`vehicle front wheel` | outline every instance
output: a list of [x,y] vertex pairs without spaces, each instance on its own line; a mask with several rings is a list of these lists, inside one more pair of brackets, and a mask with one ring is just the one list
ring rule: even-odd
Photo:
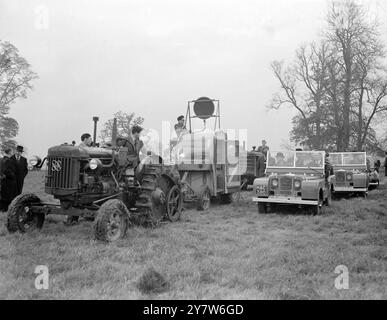
[[233,194],[229,194],[231,193],[227,194],[224,194],[220,195],[220,200],[222,204],[229,204],[233,202]]
[[129,221],[130,213],[123,202],[117,199],[113,199],[106,202],[99,208],[97,216],[95,220],[94,230],[96,239],[107,242],[113,242],[125,236],[128,227],[130,222]]
[[258,202],[258,212],[259,214],[263,214],[267,213],[267,205],[266,203]]
[[14,232],[19,231],[23,233],[42,228],[44,223],[45,217],[44,213],[37,213],[32,211],[32,205],[39,205],[41,202],[39,198],[35,195],[31,193],[26,193],[18,196],[12,201],[9,207],[7,217],[7,228],[9,232]]

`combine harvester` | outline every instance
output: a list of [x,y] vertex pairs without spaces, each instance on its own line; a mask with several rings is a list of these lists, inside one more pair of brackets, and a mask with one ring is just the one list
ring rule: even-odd
[[[241,181],[241,173],[246,166],[246,158],[245,153],[239,147],[239,141],[234,139],[230,139],[225,131],[221,130],[220,123],[220,111],[219,100],[215,100],[204,97],[188,102],[185,126],[188,129],[179,136],[176,144],[171,151],[171,161],[176,164],[180,177],[182,185],[182,190],[184,202],[196,203],[198,210],[206,210],[210,208],[211,199],[216,197],[223,203],[230,203],[232,200],[232,195],[240,191]],[[198,119],[203,120],[203,128],[193,131],[193,120]],[[214,120],[213,128],[211,130],[208,126],[208,119]]]

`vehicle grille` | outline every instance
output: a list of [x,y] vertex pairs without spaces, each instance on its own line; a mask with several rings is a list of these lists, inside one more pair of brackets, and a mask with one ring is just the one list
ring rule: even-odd
[[46,187],[52,188],[69,189],[74,189],[72,176],[73,177],[71,168],[72,160],[71,158],[57,157],[48,157],[48,168],[46,179]]
[[343,171],[344,172],[338,171],[340,172],[336,172],[336,182],[339,183],[344,183],[345,181],[345,172]]
[[292,193],[293,185],[293,180],[291,177],[283,176],[285,177],[281,177],[279,181],[279,190],[280,194],[285,195],[289,195]]

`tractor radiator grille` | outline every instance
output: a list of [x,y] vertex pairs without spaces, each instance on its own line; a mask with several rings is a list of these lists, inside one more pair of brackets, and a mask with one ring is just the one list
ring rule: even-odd
[[46,187],[53,188],[66,189],[70,189],[74,188],[72,178],[72,168],[71,164],[72,164],[71,158],[57,157],[48,157],[48,168],[46,179]]

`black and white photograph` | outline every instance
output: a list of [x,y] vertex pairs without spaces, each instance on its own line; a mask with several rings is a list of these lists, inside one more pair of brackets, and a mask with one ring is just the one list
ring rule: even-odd
[[387,300],[387,1],[379,0],[0,0],[0,300],[126,300],[136,318],[230,316],[250,319],[254,300]]

